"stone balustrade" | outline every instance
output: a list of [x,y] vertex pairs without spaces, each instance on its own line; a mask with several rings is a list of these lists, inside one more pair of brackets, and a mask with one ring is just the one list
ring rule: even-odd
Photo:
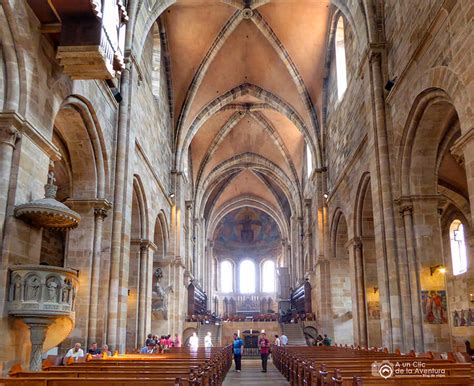
[[9,304],[8,309],[9,314],[16,317],[52,317],[67,316],[74,320],[74,304],[78,286],[78,273],[74,270],[58,267],[38,265],[19,265],[10,268]]

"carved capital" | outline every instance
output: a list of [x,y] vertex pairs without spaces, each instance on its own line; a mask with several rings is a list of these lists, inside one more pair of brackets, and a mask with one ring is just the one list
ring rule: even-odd
[[96,219],[104,220],[107,216],[107,209],[103,208],[95,208],[94,210],[94,214]]
[[361,250],[362,246],[362,241],[360,237],[355,237],[351,239],[346,243],[346,248],[348,248],[352,247],[356,250]]
[[158,248],[157,247],[152,241],[146,239],[142,239],[141,241],[140,239],[140,251],[144,253],[148,251],[150,249],[154,251]]
[[413,205],[410,203],[407,203],[400,205],[399,211],[402,216],[411,216],[413,212]]
[[5,144],[10,146],[14,148],[17,140],[20,136],[20,132],[12,125],[7,125],[5,126],[1,125],[0,128],[0,144]]
[[368,54],[369,62],[372,63],[378,61],[380,61],[382,57],[382,53],[384,52],[385,48],[385,43],[370,43],[367,50]]

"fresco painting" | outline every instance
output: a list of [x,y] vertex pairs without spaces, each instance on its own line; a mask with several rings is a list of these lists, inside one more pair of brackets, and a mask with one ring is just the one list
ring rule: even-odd
[[430,324],[442,324],[447,323],[447,307],[446,290],[432,290],[428,291],[424,290],[425,291],[421,291],[423,314],[423,322]]
[[214,250],[220,254],[236,256],[251,256],[280,254],[281,250],[281,235],[277,224],[273,218],[266,213],[258,209],[245,207],[233,211],[227,214],[219,223],[214,234]]

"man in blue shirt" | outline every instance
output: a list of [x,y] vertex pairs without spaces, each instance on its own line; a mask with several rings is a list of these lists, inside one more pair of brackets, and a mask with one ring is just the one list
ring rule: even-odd
[[233,349],[235,365],[236,372],[240,373],[241,369],[241,359],[244,347],[243,348],[244,344],[242,340],[237,334],[238,333],[234,333],[233,338],[234,340],[233,345]]

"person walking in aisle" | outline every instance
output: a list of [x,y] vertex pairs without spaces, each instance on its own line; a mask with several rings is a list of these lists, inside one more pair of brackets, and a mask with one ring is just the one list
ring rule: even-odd
[[284,334],[286,333],[282,333],[282,335],[280,337],[281,345],[283,346],[287,346],[288,342],[288,337]]
[[205,337],[204,342],[204,344],[205,348],[209,348],[213,347],[211,335],[211,334],[210,330]]
[[258,346],[259,346],[262,364],[262,372],[266,373],[267,371],[267,366],[268,358],[270,350],[270,343],[268,339],[267,338],[265,333],[262,333]]
[[275,338],[274,345],[280,347],[281,345],[281,340],[278,335],[275,335]]
[[197,335],[196,332],[193,332],[193,333],[189,340],[189,344],[192,351],[197,351],[199,344],[199,340]]
[[233,340],[233,351],[235,364],[235,368],[236,372],[240,373],[241,371],[241,359],[244,347],[244,344],[242,340],[238,335],[239,334],[235,333],[233,335],[234,342]]

